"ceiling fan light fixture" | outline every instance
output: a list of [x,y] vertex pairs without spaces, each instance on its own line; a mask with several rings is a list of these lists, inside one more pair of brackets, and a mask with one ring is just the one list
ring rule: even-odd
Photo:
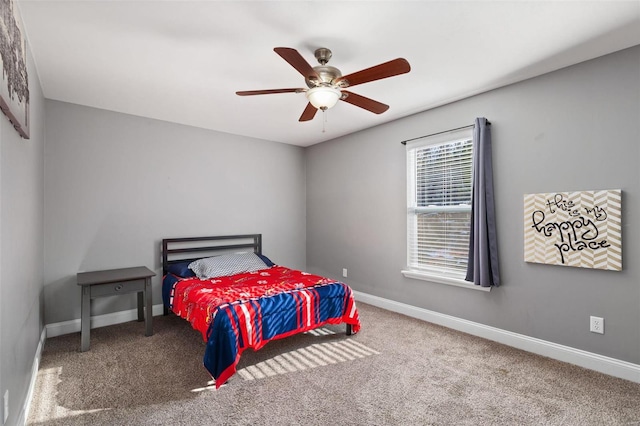
[[286,93],[300,93],[305,92],[308,102],[298,121],[302,122],[312,120],[316,114],[318,110],[325,111],[333,107],[340,100],[376,114],[380,114],[388,110],[389,106],[368,98],[346,90],[346,89],[354,86],[395,76],[409,72],[411,68],[407,60],[403,58],[399,58],[343,76],[340,70],[327,64],[332,55],[330,50],[326,48],[317,49],[314,54],[320,65],[312,67],[296,49],[285,47],[277,47],[273,50],[304,77],[307,88],[291,88],[244,91],[235,92],[240,96]]
[[322,110],[326,110],[332,108],[338,101],[342,95],[341,91],[332,87],[326,86],[320,86],[309,89],[306,93],[306,96],[310,103],[316,108]]

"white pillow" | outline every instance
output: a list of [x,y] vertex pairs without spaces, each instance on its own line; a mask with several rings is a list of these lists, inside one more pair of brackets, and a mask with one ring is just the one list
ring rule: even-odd
[[260,257],[253,253],[242,253],[240,254],[231,254],[205,258],[197,260],[189,264],[189,268],[195,273],[198,278],[202,279],[206,279],[237,274],[247,272],[251,272],[267,268],[267,266]]

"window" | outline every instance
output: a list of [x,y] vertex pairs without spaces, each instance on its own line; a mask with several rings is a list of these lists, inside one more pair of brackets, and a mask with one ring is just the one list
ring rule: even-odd
[[472,143],[472,127],[461,131],[449,132],[407,143],[407,180],[408,196],[407,259],[408,271],[402,271],[408,276],[455,284],[465,283],[467,264],[471,214],[473,144]]

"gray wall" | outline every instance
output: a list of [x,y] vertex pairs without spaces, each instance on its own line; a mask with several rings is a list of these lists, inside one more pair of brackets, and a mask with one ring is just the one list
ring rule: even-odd
[[[161,238],[246,233],[262,233],[265,253],[275,262],[301,268],[306,266],[306,245],[305,166],[304,149],[294,146],[237,136],[60,102],[47,100],[45,104],[47,143],[45,158],[45,322],[49,324],[80,318],[80,290],[76,283],[76,272],[83,271],[145,265],[159,274],[152,281],[154,304],[161,304],[159,246]],[[92,316],[135,308],[135,296],[94,298]]]
[[44,136],[44,99],[32,58],[28,55],[28,66],[30,101],[30,140],[23,140],[4,115],[0,113],[0,399],[8,389],[9,393],[9,416],[6,425],[16,424],[25,403],[36,353],[43,326],[43,203],[44,191],[43,168]]
[[[640,364],[640,233],[638,229],[640,201],[640,46],[629,49],[351,135],[307,148],[307,265],[310,272],[341,278],[342,268],[348,268],[347,283],[359,291],[529,336],[634,363]],[[405,278],[399,273],[406,265],[406,180],[405,151],[399,141],[471,124],[483,115],[492,122],[494,172],[502,286],[488,293]],[[609,189],[623,189],[623,271],[618,272],[524,263],[523,258],[523,193]],[[605,335],[589,333],[589,315],[605,318]]]

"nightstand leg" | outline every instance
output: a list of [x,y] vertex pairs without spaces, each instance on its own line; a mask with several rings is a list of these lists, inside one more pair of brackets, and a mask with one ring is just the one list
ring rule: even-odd
[[145,291],[137,293],[137,302],[138,320],[139,322],[144,321],[145,317],[144,312],[144,295],[146,292],[146,279],[145,281]]
[[149,336],[153,335],[153,326],[152,301],[151,278],[147,278],[145,281],[145,289],[144,293],[145,299],[145,319],[146,331],[145,335]]
[[90,286],[83,286],[82,289],[81,314],[81,346],[80,351],[83,352],[89,350],[90,342]]

